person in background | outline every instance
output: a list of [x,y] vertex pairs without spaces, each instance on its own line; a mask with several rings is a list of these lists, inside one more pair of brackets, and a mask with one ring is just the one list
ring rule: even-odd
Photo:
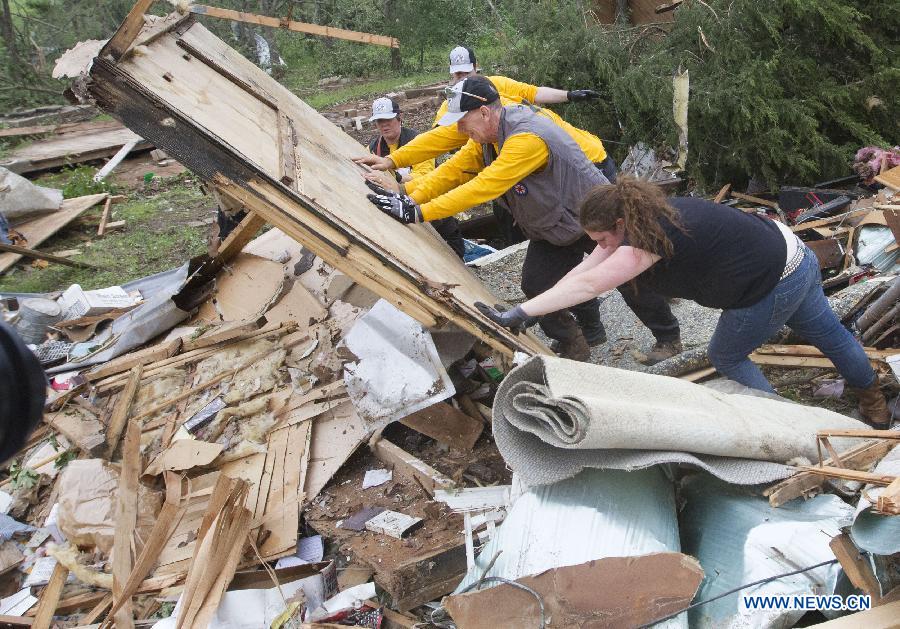
[[771,393],[775,391],[749,355],[786,325],[829,358],[858,396],[860,414],[875,428],[888,428],[892,420],[876,375],[861,345],[841,323],[824,295],[817,256],[790,229],[776,221],[694,197],[667,198],[657,185],[629,178],[620,178],[616,184],[594,186],[581,202],[580,225],[596,246],[590,255],[549,289],[504,313],[484,304],[475,304],[491,320],[514,329],[530,323],[529,319],[568,307],[614,288],[632,284],[637,291],[654,291],[666,296],[690,299],[706,307],[723,309],[708,350],[710,362],[722,375],[748,387]]
[[[372,106],[372,115],[368,120],[375,123],[379,135],[370,140],[369,149],[372,154],[378,156],[388,156],[414,139],[419,133],[413,129],[402,125],[402,114],[398,103],[386,96],[375,100]],[[432,223],[436,230],[459,257],[463,259],[465,247],[457,218],[449,217]],[[435,169],[435,158],[430,158],[407,167],[398,168],[395,173],[398,183],[406,183],[429,173]]]

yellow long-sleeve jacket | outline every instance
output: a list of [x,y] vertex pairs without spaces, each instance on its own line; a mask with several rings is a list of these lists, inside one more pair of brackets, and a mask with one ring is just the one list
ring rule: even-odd
[[[468,143],[468,137],[459,131],[456,124],[446,126],[436,126],[429,131],[420,135],[389,156],[397,167],[406,167],[426,159],[433,158],[461,147]],[[571,125],[550,109],[541,109],[540,113],[546,116],[566,131],[579,145],[590,160],[596,164],[606,159],[607,154],[601,140],[589,132]],[[538,87],[501,76],[490,76],[489,78],[498,90],[503,105],[517,104],[526,101],[534,103]],[[435,118],[435,124],[446,113],[447,101],[443,102]],[[410,194],[417,189],[419,181],[406,183],[406,191]]]

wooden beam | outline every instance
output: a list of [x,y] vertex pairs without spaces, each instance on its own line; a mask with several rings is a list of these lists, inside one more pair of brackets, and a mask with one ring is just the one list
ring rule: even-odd
[[[766,489],[762,494],[768,497],[771,506],[778,507],[819,487],[827,480],[826,476],[812,472],[802,472]],[[883,458],[895,445],[891,441],[883,440],[868,441],[840,453],[841,459],[845,465],[860,468],[866,467]],[[822,463],[827,466],[835,463],[830,459],[826,459]]]
[[58,562],[55,566],[49,581],[47,585],[42,592],[36,613],[31,626],[37,629],[49,629],[64,586],[69,573],[69,569]]
[[419,484],[429,495],[433,496],[435,489],[450,489],[456,486],[452,480],[411,454],[382,437],[379,430],[373,437],[369,445],[376,457],[383,462],[393,467],[395,472],[407,478],[411,478]]
[[863,558],[859,550],[845,532],[833,537],[829,545],[851,583],[858,589],[871,597],[873,605],[877,606],[881,598],[881,587],[868,561]]
[[833,466],[826,466],[797,466],[800,470],[812,472],[831,478],[850,480],[882,486],[887,486],[896,480],[897,476],[866,472]]
[[[122,594],[133,567],[132,540],[137,518],[137,499],[142,462],[140,450],[141,433],[138,421],[131,421],[128,426],[123,447],[123,457],[117,495],[112,563],[113,581],[113,598],[119,608],[114,617],[116,627],[127,629],[134,626],[131,598]],[[141,368],[137,367],[132,373],[129,384],[133,381],[139,382]]]
[[18,616],[0,615],[0,626],[29,627],[33,626],[33,621],[31,617]]
[[727,196],[731,189],[731,185],[730,183],[723,186],[714,198],[713,202],[718,204],[722,203]]
[[214,264],[224,264],[237,255],[266,223],[264,218],[252,211],[248,211],[242,220],[231,232],[220,245],[217,251]]
[[[754,351],[758,354],[765,354],[793,356],[824,357],[824,354],[816,347],[809,345],[793,345],[765,344]],[[863,347],[866,354],[870,359],[884,361],[889,357],[893,355],[900,354],[900,350],[895,349],[881,350],[871,347]]]
[[778,207],[776,202],[766,200],[755,196],[744,194],[739,192],[731,191],[730,196],[734,198],[750,202],[772,208],[774,209]]
[[71,267],[93,269],[100,269],[96,266],[88,263],[73,260],[49,254],[38,252],[28,248],[12,245],[0,244],[0,252],[7,252],[30,258],[44,260],[61,264]]
[[399,41],[395,38],[379,35],[336,28],[237,11],[197,4],[190,6],[190,12],[196,14],[265,26],[327,37],[340,39],[395,48],[399,48]]
[[822,437],[843,437],[875,439],[900,440],[900,430],[890,430],[886,429],[882,430],[870,429],[853,430],[851,429],[827,429],[817,431],[817,436]]
[[144,24],[144,17],[146,13],[154,3],[155,0],[137,0],[122,24],[113,36],[102,49],[100,55],[110,55],[117,61],[121,58],[132,44],[139,34]]
[[103,236],[105,232],[110,214],[110,210],[112,201],[112,197],[107,197],[105,202],[97,232],[97,236]]
[[107,457],[111,458],[117,446],[129,414],[142,377],[143,365],[139,364],[132,368],[125,388],[118,399],[114,408],[107,427]]

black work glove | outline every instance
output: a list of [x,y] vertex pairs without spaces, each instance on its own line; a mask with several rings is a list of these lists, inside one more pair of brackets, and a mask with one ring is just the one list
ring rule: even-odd
[[372,203],[382,211],[399,221],[406,224],[413,223],[418,223],[423,221],[420,207],[411,198],[406,195],[400,195],[389,191],[381,186],[370,181],[366,180],[367,185],[376,194],[368,194],[367,197]]
[[587,89],[581,89],[579,90],[572,90],[567,92],[567,98],[569,102],[574,102],[599,99],[601,94],[593,90]]
[[531,326],[537,322],[537,317],[533,317],[525,313],[521,306],[516,306],[510,309],[506,309],[503,305],[497,304],[493,307],[487,305],[481,302],[477,302],[473,305],[484,315],[496,323],[504,327],[511,329],[514,333],[518,333]]

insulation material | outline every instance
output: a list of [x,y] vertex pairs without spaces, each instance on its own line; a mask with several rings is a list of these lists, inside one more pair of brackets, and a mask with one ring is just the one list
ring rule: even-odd
[[255,355],[274,352],[278,347],[278,342],[262,338],[258,338],[227,346],[220,351],[197,363],[195,370],[195,378],[197,382],[205,382],[224,372],[237,366],[249,358]]
[[[851,538],[860,549],[878,555],[890,555],[900,552],[900,516],[883,515],[873,511],[873,505],[884,488],[869,485],[861,493],[860,499],[857,505],[854,521],[850,531]],[[900,446],[896,446],[882,459],[875,468],[874,472],[878,474],[900,476]]]
[[283,349],[278,349],[267,356],[242,369],[234,378],[224,398],[225,402],[230,404],[248,399],[258,394],[274,389],[280,383],[280,376],[279,371],[284,362],[287,352]]
[[[833,412],[755,396],[721,393],[683,380],[546,357],[534,357],[509,373],[498,389],[493,410],[493,429],[498,449],[510,467],[520,474],[525,485],[546,484],[569,478],[585,467],[635,469],[666,462],[688,463],[705,469],[725,480],[739,484],[759,484],[788,477],[794,469],[781,464],[800,455],[814,461],[817,455],[815,434],[818,429],[865,429],[867,425]],[[846,440],[837,440],[836,449],[847,447]]]
[[586,470],[574,478],[550,485],[532,488],[516,498],[506,518],[475,560],[475,564],[456,589],[457,594],[480,579],[493,558],[498,557],[486,575],[514,579],[563,566],[570,566],[605,557],[624,557],[663,552],[678,552],[680,548],[673,487],[660,467],[632,472],[613,470]]
[[[765,498],[752,495],[741,488],[728,485],[705,474],[696,474],[684,480],[681,493],[686,503],[680,515],[683,551],[699,559],[706,576],[697,600],[705,600],[744,584],[834,559],[829,543],[852,518],[853,509],[835,495],[819,495],[807,501],[793,501],[778,508],[771,507]],[[840,564],[833,564],[743,590],[691,611],[690,625],[697,628],[754,627],[790,627],[806,612],[794,610],[740,610],[741,595],[829,595],[834,593],[840,571]]]
[[384,425],[453,396],[455,389],[442,363],[430,334],[416,321],[384,300],[379,300],[366,315],[359,319],[344,340],[347,348],[356,361],[344,364],[344,379],[349,395],[361,417],[369,421]]
[[57,211],[62,206],[63,194],[61,190],[38,186],[21,176],[12,172],[0,166],[0,214],[4,215],[12,226],[39,215]]
[[[108,554],[112,548],[115,531],[116,496],[119,482],[119,471],[101,459],[78,459],[70,462],[60,474],[58,524],[60,530],[72,544],[82,547],[95,547]],[[138,516],[135,535],[146,540],[155,523],[155,518],[161,506],[162,498],[160,494],[141,485],[138,492]]]

